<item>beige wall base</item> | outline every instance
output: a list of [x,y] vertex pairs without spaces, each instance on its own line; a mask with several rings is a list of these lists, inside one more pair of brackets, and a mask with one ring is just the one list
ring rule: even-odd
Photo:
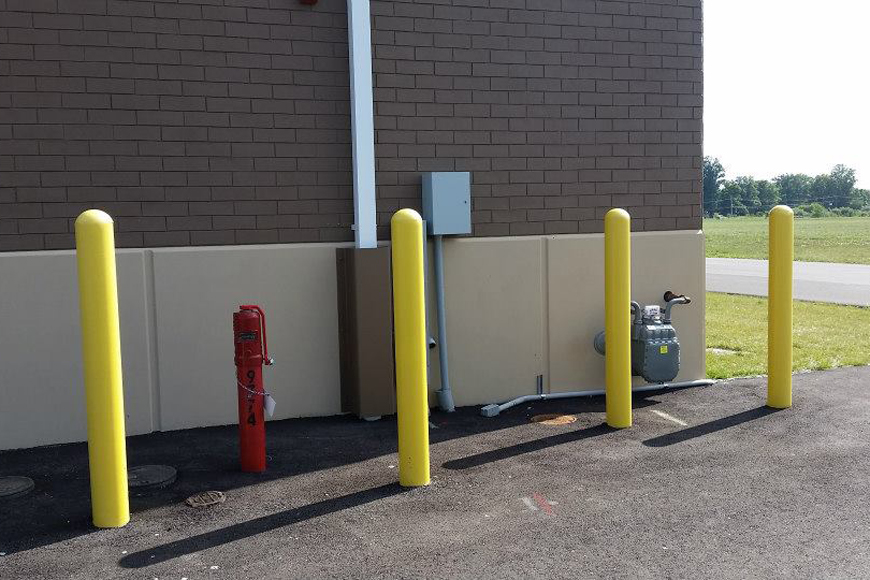
[[[266,388],[278,402],[274,419],[339,414],[340,400],[335,250],[337,243],[117,251],[127,434],[234,423],[236,414],[231,315],[240,303],[258,303],[266,310],[270,350],[277,363],[264,371]],[[445,274],[451,383],[457,405],[485,404],[535,392],[536,377],[541,374],[548,393],[603,386],[603,359],[592,350],[592,338],[603,326],[603,237],[599,234],[497,238],[461,238],[445,240]],[[74,252],[0,253],[0,351],[4,370],[0,384],[0,450],[85,440],[86,435]],[[704,378],[704,239],[700,231],[633,234],[633,298],[643,303],[656,303],[667,288],[693,297],[693,304],[673,309],[682,348],[681,380]],[[431,392],[440,387],[436,349],[431,350]],[[436,316],[429,312],[430,335],[437,336]]]
[[[535,393],[537,376],[542,374],[545,393],[604,388],[604,359],[591,348],[594,335],[604,328],[603,236],[598,234],[531,237],[450,239],[445,241],[445,275],[451,388],[457,405],[470,405],[504,401],[517,396]],[[705,378],[705,282],[704,239],[702,231],[641,232],[632,235],[632,298],[643,304],[660,304],[667,289],[692,297],[692,304],[673,308],[673,318],[681,343],[681,370],[677,381]],[[431,352],[432,390],[440,387],[436,349]],[[436,327],[434,316],[429,319],[434,336]],[[643,384],[643,379],[635,377],[636,384]]]

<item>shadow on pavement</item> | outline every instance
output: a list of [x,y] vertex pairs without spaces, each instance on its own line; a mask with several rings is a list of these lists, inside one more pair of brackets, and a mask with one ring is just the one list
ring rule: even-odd
[[681,430],[645,440],[643,444],[650,447],[663,447],[680,443],[688,440],[717,432],[749,421],[767,416],[782,410],[763,406],[757,408]]
[[249,521],[236,524],[127,555],[119,561],[119,565],[125,568],[142,568],[176,558],[247,538],[279,528],[380,500],[406,491],[396,483],[392,483],[373,488],[268,515]]
[[619,430],[610,427],[604,423],[595,426],[542,438],[457,459],[445,462],[442,467],[454,470],[461,470],[479,466],[489,463],[567,443],[573,442],[610,433]]
[[[363,422],[351,416],[293,419],[269,422],[267,429],[268,470],[263,474],[242,473],[238,467],[238,427],[234,425],[155,433],[127,438],[128,465],[162,464],[174,466],[178,471],[177,481],[171,487],[130,495],[131,514],[181,502],[188,496],[207,490],[230,491],[308,473],[346,466],[397,452],[397,435],[395,415],[376,422]],[[99,531],[91,525],[87,445],[83,443],[69,444],[0,452],[0,475],[25,475],[35,480],[36,488],[26,497],[0,501],[0,550],[11,553],[42,547]],[[448,415],[434,410],[430,417],[430,442],[434,444],[527,425],[532,414],[556,412],[566,414],[600,413],[604,411],[604,396],[532,402],[509,410],[494,418],[481,418],[478,406],[461,408]],[[587,433],[572,432],[449,462],[444,467],[460,469],[600,434],[594,428]],[[633,398],[635,409],[658,403],[647,398],[659,393],[651,392]]]

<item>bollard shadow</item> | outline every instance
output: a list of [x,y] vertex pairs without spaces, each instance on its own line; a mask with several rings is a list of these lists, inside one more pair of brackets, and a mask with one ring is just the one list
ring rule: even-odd
[[782,410],[769,407],[760,407],[691,427],[645,440],[643,444],[649,447],[664,447],[684,442],[688,440],[707,435],[732,427],[757,419],[762,418]]
[[[346,415],[340,416],[270,421],[267,426],[267,472],[258,474],[244,473],[238,469],[238,428],[235,424],[127,437],[128,465],[162,464],[174,466],[178,471],[177,481],[171,487],[130,494],[130,506],[134,522],[137,514],[181,502],[190,495],[211,489],[227,492],[309,473],[351,465],[398,452],[395,416],[369,423]],[[100,531],[91,525],[89,478],[87,446],[84,442],[62,445],[0,452],[0,475],[26,475],[35,480],[36,488],[25,497],[0,501],[0,551],[11,553],[42,547]],[[565,414],[604,413],[604,397],[590,397],[532,402],[508,410],[494,418],[480,417],[479,406],[460,408],[450,415],[433,410],[430,418],[430,443],[436,444],[527,425],[533,414],[558,412]],[[448,468],[487,462],[595,435],[593,430],[588,435],[572,433],[546,438],[542,442],[523,444],[481,457],[460,459],[449,463]],[[646,398],[656,393],[650,392],[633,398],[635,409],[658,403]]]
[[251,537],[308,520],[360,506],[403,493],[407,491],[396,483],[384,485],[280,512],[193,536],[127,555],[119,561],[119,565],[125,568],[138,569]]
[[564,444],[599,436],[619,430],[602,423],[595,426],[542,438],[457,459],[448,461],[442,464],[444,468],[455,470],[461,470],[480,466],[486,464]]

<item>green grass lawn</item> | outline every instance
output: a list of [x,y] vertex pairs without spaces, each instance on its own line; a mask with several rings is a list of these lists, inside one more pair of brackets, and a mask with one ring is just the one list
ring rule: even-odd
[[[706,361],[707,373],[710,378],[725,378],[766,374],[767,340],[767,299],[708,292],[706,313],[707,351]],[[793,370],[820,370],[843,366],[870,365],[870,308],[795,301],[794,305]],[[719,348],[722,352],[710,350]]]
[[[795,220],[795,259],[799,261],[815,261],[870,264],[870,218],[855,217],[851,218],[832,217],[828,218],[801,218]],[[704,219],[707,257],[749,258],[767,259],[767,219],[762,217],[734,217],[721,219]]]

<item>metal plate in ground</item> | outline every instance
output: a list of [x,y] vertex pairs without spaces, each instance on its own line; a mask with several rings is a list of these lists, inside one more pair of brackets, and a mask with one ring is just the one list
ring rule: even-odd
[[143,465],[134,467],[128,470],[128,484],[131,489],[142,490],[167,487],[176,481],[177,473],[175,467],[164,465]]
[[34,488],[34,483],[32,479],[22,476],[9,476],[5,477],[0,477],[0,499],[5,499],[17,497],[27,494]]
[[531,418],[531,422],[551,426],[565,425],[576,422],[576,417],[572,415],[554,414],[544,414],[540,415],[536,415]]
[[206,507],[218,504],[224,503],[226,499],[226,495],[219,491],[205,491],[186,498],[185,502],[188,506],[197,508]]

